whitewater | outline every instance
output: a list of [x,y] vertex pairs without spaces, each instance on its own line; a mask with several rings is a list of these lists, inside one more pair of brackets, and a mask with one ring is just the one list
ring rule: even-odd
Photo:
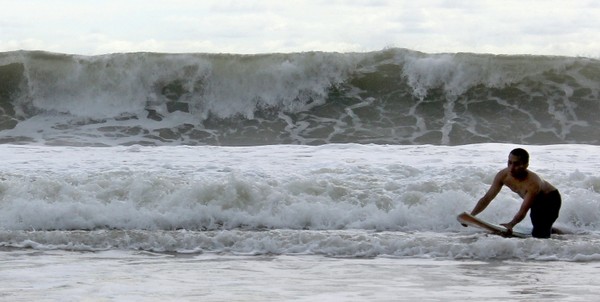
[[377,52],[361,53],[329,53],[315,52],[284,54],[244,55],[220,54],[172,54],[138,53],[85,56],[25,51],[0,53],[0,126],[3,143],[92,146],[136,145],[246,145],[355,143],[459,145],[477,143],[557,144],[561,143],[598,144],[600,124],[595,116],[598,111],[600,60],[585,58],[537,56],[511,56],[472,54],[428,54],[402,49],[390,49]]
[[[0,283],[0,300],[13,301],[369,301],[508,301],[591,301],[600,293],[600,284],[594,281],[600,258],[600,166],[599,121],[600,63],[590,58],[464,54],[426,54],[398,48],[368,53],[312,53],[255,55],[138,53],[89,56],[20,51],[0,53]],[[460,225],[455,216],[471,209],[488,188],[496,172],[506,166],[507,155],[514,147],[525,147],[531,154],[530,168],[561,190],[563,204],[556,226],[566,232],[546,240],[505,238]],[[498,224],[512,219],[522,201],[506,187],[479,217]],[[529,233],[531,226],[528,216],[516,229]]]

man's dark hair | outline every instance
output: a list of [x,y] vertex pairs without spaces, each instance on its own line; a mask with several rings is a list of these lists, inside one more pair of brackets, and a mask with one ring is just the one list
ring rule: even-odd
[[528,164],[529,162],[529,153],[525,150],[521,148],[515,148],[517,149],[513,149],[510,153],[511,154],[518,157],[521,162],[525,164]]

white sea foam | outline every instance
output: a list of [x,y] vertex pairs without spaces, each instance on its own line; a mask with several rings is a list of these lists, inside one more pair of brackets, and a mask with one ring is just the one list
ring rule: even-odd
[[32,143],[52,145],[94,146],[135,145],[238,145],[354,143],[455,145],[476,143],[565,144],[575,143],[599,144],[597,132],[600,126],[594,114],[598,110],[600,90],[596,80],[600,67],[600,61],[586,58],[534,56],[501,56],[474,54],[426,54],[404,49],[387,49],[368,53],[309,53],[246,55],[206,54],[155,54],[151,53],[117,54],[90,57],[27,51],[0,53],[0,70],[3,80],[0,90],[0,143]]
[[[599,294],[592,263],[598,262],[600,198],[598,122],[598,60],[582,58],[461,54],[423,54],[401,48],[369,53],[311,53],[255,55],[167,54],[117,54],[91,57],[28,51],[0,53],[0,225],[0,297],[14,301],[81,300],[324,301],[509,300],[590,301]],[[485,192],[514,145],[499,142],[523,143],[532,154],[531,168],[560,189],[564,203],[556,225],[569,233],[546,240],[503,238],[458,225],[455,215],[472,207]],[[497,223],[509,220],[520,205],[519,197],[505,189],[480,217]],[[527,218],[516,228],[528,232],[531,226]],[[250,145],[246,147],[222,147],[218,145]]]
[[[116,248],[159,251],[300,254],[322,254],[342,256],[374,256],[378,255],[486,259],[534,259],[595,260],[598,241],[599,182],[597,173],[600,163],[598,146],[573,145],[526,146],[532,155],[531,168],[557,186],[563,195],[563,207],[556,225],[574,234],[546,242],[530,239],[517,241],[494,237],[484,237],[476,230],[460,226],[455,219],[458,213],[471,209],[490,184],[495,172],[504,166],[507,154],[515,145],[485,144],[452,147],[436,146],[385,146],[379,145],[331,144],[322,146],[197,147],[56,147],[0,145],[2,177],[0,185],[0,240],[3,246],[92,250]],[[505,189],[480,217],[493,222],[510,220],[520,205],[519,197]],[[532,226],[526,218],[519,226],[525,231]]]

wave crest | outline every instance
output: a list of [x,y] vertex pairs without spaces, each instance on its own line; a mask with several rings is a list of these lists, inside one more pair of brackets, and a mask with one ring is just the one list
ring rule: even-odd
[[262,55],[133,53],[84,56],[21,51],[0,54],[0,98],[2,142],[40,142],[48,144],[103,145],[134,144],[197,144],[242,145],[293,143],[316,144],[345,142],[368,143],[453,145],[485,142],[538,143],[579,143],[598,144],[599,123],[593,114],[600,109],[599,96],[600,64],[598,60],[585,58],[530,56],[505,56],[474,54],[428,54],[402,49],[388,49],[370,53],[328,53],[316,52]]

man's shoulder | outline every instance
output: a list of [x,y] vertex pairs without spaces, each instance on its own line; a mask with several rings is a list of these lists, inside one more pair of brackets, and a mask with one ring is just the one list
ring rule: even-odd
[[500,185],[505,185],[507,180],[509,176],[509,171],[506,167],[498,172],[497,173],[494,179],[494,182]]
[[497,177],[501,177],[504,178],[509,175],[509,170],[508,168],[504,168],[502,169],[498,172],[496,173]]

